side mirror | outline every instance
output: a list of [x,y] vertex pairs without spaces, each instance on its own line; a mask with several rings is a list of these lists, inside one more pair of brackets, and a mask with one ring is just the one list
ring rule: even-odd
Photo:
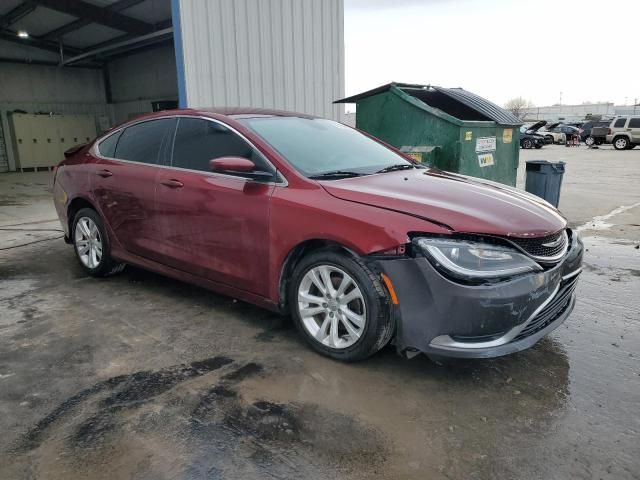
[[222,157],[208,161],[212,171],[222,173],[228,172],[229,173],[245,173],[252,172],[255,168],[255,164],[250,160],[239,157]]
[[220,173],[225,173],[251,179],[257,181],[268,181],[273,180],[274,176],[271,172],[260,171],[256,170],[256,166],[251,160],[240,157],[222,157],[208,161],[212,171]]

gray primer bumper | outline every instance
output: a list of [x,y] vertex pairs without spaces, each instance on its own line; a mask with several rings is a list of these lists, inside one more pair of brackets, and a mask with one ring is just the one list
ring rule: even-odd
[[395,343],[399,351],[416,350],[434,356],[473,358],[486,358],[504,355],[528,348],[561,324],[572,311],[575,301],[575,294],[571,293],[568,303],[551,323],[523,338],[521,332],[547,304],[552,303],[558,291],[562,291],[567,282],[574,281],[580,272],[583,250],[582,242],[573,234],[570,248],[563,260],[547,271],[521,276],[514,279],[489,285],[464,285],[445,278],[424,258],[378,259],[378,267],[391,279],[399,301],[395,312],[397,329]]

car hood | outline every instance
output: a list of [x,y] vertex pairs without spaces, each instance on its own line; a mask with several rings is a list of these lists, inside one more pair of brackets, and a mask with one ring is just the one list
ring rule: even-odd
[[528,132],[526,133],[533,133],[537,131],[541,128],[545,126],[547,123],[547,122],[543,120],[535,123],[529,126],[526,131]]
[[566,227],[566,221],[556,209],[543,200],[526,192],[497,183],[433,169],[415,169],[330,181],[319,182],[328,193],[343,200],[365,204],[421,218],[456,232],[519,237],[542,236],[557,232]]

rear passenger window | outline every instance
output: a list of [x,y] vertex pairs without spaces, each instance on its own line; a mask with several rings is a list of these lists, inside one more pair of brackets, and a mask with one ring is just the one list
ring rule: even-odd
[[626,118],[620,118],[616,120],[613,126],[615,128],[619,128],[624,127],[626,122]]
[[221,157],[232,156],[246,158],[252,161],[256,166],[256,170],[272,172],[273,168],[268,163],[255,149],[242,138],[230,129],[219,123],[202,119],[181,117],[179,120],[174,145],[172,166],[176,167],[210,172],[209,161]]
[[117,143],[122,131],[118,131],[101,141],[98,146],[98,150],[101,156],[111,158],[115,158],[115,151]]
[[631,118],[629,121],[628,127],[631,128],[640,128],[640,118]]
[[164,148],[169,142],[175,121],[173,118],[165,118],[156,120],[148,121],[133,125],[125,129],[118,140],[115,152],[115,158],[150,164],[164,164]]

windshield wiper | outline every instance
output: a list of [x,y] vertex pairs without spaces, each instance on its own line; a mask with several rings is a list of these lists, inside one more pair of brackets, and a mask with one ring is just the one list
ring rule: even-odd
[[415,168],[419,168],[418,166],[411,164],[406,163],[402,164],[395,164],[384,168],[376,172],[377,173],[385,173],[395,171],[411,169]]
[[365,174],[352,171],[334,170],[336,171],[331,171],[318,174],[308,177],[314,179],[323,179],[340,178],[344,178],[355,177],[364,175]]

